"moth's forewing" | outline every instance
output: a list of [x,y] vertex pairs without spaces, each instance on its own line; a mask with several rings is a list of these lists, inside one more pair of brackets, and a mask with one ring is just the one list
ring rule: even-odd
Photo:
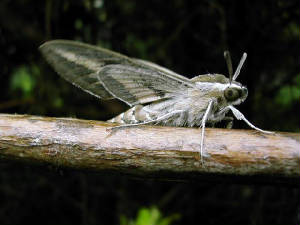
[[73,84],[81,88],[87,92],[103,99],[117,98],[125,102],[130,105],[142,104],[159,100],[173,95],[188,87],[194,87],[194,84],[188,79],[169,70],[155,64],[146,61],[133,59],[118,53],[109,50],[94,46],[73,41],[58,40],[47,42],[39,48],[48,61],[60,75]]
[[129,58],[114,52],[98,47],[73,41],[61,40],[48,41],[40,47],[40,50],[49,63],[53,66],[57,73],[59,74],[68,81],[91,94],[103,99],[109,99],[114,97],[102,86],[97,77],[97,72],[104,66],[110,64],[130,64]]

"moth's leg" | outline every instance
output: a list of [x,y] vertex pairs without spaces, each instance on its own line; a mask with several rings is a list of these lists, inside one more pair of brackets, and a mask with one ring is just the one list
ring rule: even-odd
[[176,114],[181,113],[184,111],[182,110],[173,110],[175,111],[166,114],[162,116],[155,119],[139,123],[132,124],[128,124],[117,126],[110,128],[108,129],[110,130],[114,130],[122,128],[128,128],[137,126],[142,125],[144,125],[152,123],[156,123],[166,119]]
[[258,128],[249,122],[241,112],[231,105],[228,106],[231,111],[232,111],[234,116],[239,120],[243,120],[244,121],[252,128],[261,132],[269,134],[275,133],[273,132],[267,131],[261,130],[263,129]]
[[201,122],[202,131],[201,138],[200,153],[201,162],[203,165],[203,150],[204,140],[205,128],[205,124],[207,120],[207,119],[212,107],[213,100],[212,99],[209,103],[204,115]]
[[234,118],[232,117],[227,117],[227,116],[222,119],[224,120],[226,124],[226,128],[229,129],[231,129],[233,126],[233,122]]

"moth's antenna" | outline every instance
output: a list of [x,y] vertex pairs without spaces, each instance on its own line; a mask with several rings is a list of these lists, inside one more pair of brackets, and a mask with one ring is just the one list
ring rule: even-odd
[[233,76],[233,80],[237,80],[236,79],[240,73],[240,71],[247,57],[247,53],[243,53],[243,55],[234,74]]
[[229,81],[231,85],[233,72],[231,57],[230,54],[230,52],[226,50],[225,52],[224,50],[224,56],[227,66],[229,74]]

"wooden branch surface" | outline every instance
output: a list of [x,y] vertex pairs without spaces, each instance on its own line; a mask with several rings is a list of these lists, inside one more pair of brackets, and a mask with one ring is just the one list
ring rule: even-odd
[[205,150],[204,165],[199,161],[200,137],[200,129],[151,126],[142,126],[134,128],[121,129],[113,132],[107,130],[112,124],[99,121],[82,120],[71,118],[54,118],[25,115],[16,115],[0,114],[0,158],[7,159],[33,162],[65,168],[84,169],[96,171],[112,171],[122,174],[129,174],[135,176],[174,180],[207,180],[229,182],[256,183],[285,183],[299,186],[300,165],[300,137],[299,133],[291,133],[277,132],[271,136],[253,130],[219,129],[207,128],[205,138]]

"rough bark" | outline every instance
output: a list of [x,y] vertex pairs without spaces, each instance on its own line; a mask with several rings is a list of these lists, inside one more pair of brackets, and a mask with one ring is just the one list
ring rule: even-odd
[[99,172],[104,171],[111,171],[121,174],[128,174],[133,176],[173,180],[190,180],[224,182],[259,183],[268,183],[272,184],[283,183],[294,185],[299,185],[300,166],[300,137],[299,133],[291,133],[279,132],[269,135],[251,130],[221,129],[207,128],[205,138],[205,152],[203,165],[199,160],[200,138],[200,129],[151,126],[142,126],[133,128],[121,129],[115,131],[107,130],[114,124],[98,121],[82,120],[71,118],[54,118],[25,115],[16,115],[0,114],[0,157],[3,161],[8,159],[25,161],[30,163],[37,162],[43,165],[53,165],[58,167],[90,170]]

